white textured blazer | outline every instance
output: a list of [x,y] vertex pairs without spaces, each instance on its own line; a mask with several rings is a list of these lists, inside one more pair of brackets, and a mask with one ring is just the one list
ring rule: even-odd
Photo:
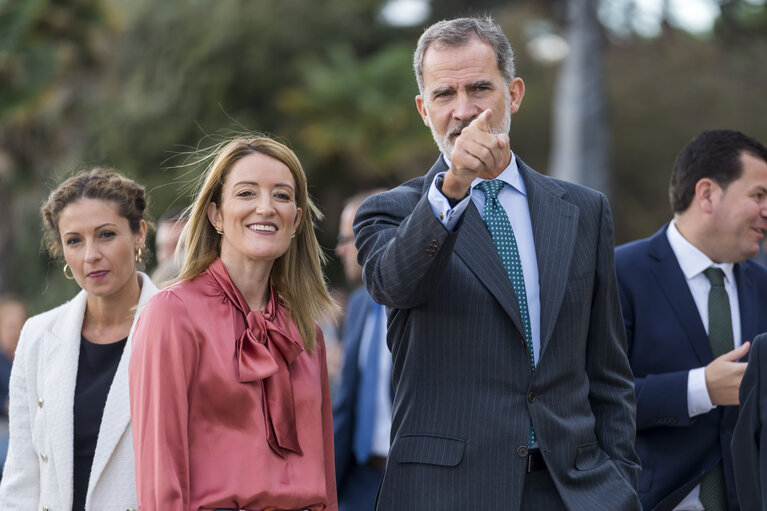
[[[56,308],[30,318],[23,327],[12,368],[9,391],[10,441],[8,454],[0,486],[0,511],[20,510],[71,511],[73,501],[73,407],[82,329],[87,293],[83,290],[70,301]],[[123,511],[137,508],[128,386],[128,368],[134,322],[107,397],[94,455],[86,497],[85,511]],[[139,302],[139,310],[158,289],[144,273],[138,273],[143,282]]]

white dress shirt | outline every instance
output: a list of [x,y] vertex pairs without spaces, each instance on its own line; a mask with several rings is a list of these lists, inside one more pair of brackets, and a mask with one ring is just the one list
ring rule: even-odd
[[[741,330],[737,289],[733,271],[734,265],[730,263],[717,264],[681,235],[673,219],[666,232],[668,240],[685,277],[703,325],[708,334],[708,296],[711,286],[710,281],[702,272],[712,266],[722,269],[724,273],[724,285],[729,297],[732,321],[734,348],[741,345]],[[688,411],[690,418],[708,412],[715,407],[709,396],[705,379],[705,367],[689,370],[687,394]],[[699,498],[700,485],[697,485],[683,501],[674,508],[675,511],[700,511],[704,509]]]
[[[499,192],[498,199],[506,212],[512,227],[517,244],[524,278],[534,353],[534,361],[537,365],[540,355],[540,296],[538,268],[530,214],[526,193],[526,189],[518,168],[514,154],[512,153],[508,167],[496,178],[507,183]],[[439,173],[431,185],[428,196],[433,213],[449,231],[454,231],[459,220],[471,200],[482,216],[485,203],[485,194],[476,186],[485,179],[477,178],[471,183],[471,194],[452,207],[447,199],[437,187],[436,183],[445,173]],[[443,157],[449,166],[450,161]]]

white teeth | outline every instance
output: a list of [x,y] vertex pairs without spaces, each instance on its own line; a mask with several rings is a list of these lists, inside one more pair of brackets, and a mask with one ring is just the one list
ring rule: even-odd
[[276,227],[272,225],[271,225],[255,224],[257,225],[252,225],[248,226],[248,228],[255,231],[259,231],[276,232]]

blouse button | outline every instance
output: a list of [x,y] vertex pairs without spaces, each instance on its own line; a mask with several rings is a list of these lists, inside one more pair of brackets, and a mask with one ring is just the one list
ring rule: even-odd
[[40,453],[40,458],[41,456],[42,461],[47,463],[48,459],[48,458],[44,453]]
[[45,505],[42,509],[42,511],[50,511],[50,508],[46,506]]
[[42,397],[39,397],[37,403],[39,408],[42,408],[44,403],[44,401]]

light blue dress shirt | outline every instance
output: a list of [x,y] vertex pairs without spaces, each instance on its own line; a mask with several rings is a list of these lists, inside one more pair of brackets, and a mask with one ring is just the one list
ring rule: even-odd
[[[507,183],[499,192],[498,199],[506,212],[513,229],[517,244],[524,277],[534,352],[534,361],[537,366],[540,354],[540,294],[538,268],[530,214],[525,185],[520,174],[514,154],[511,152],[510,165],[496,178]],[[445,173],[439,173],[431,184],[428,194],[428,199],[435,217],[450,231],[454,231],[459,221],[469,204],[469,200],[474,203],[481,216],[484,208],[485,195],[477,186],[484,179],[476,178],[471,185],[471,194],[452,207],[447,199],[437,187],[437,180]],[[451,162],[442,155],[449,167]]]

